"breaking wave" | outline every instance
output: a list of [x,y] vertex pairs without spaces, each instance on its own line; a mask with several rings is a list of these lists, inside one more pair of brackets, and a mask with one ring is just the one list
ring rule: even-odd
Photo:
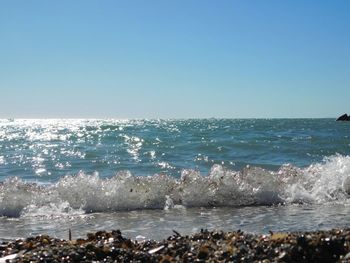
[[325,158],[323,162],[313,164],[305,168],[299,168],[288,164],[281,166],[278,171],[271,171],[256,167],[247,167],[240,171],[229,170],[219,165],[214,165],[207,176],[203,176],[196,170],[183,170],[180,179],[161,174],[150,176],[134,176],[128,171],[119,172],[113,178],[101,178],[96,174],[86,174],[82,172],[74,176],[65,176],[56,183],[51,185],[42,185],[26,182],[16,177],[10,178],[0,184],[0,216],[15,217],[38,216],[53,216],[83,214],[87,213],[145,209],[171,209],[175,207],[219,207],[288,204],[298,203],[319,204],[334,202],[349,204],[350,184],[350,156],[336,155]]

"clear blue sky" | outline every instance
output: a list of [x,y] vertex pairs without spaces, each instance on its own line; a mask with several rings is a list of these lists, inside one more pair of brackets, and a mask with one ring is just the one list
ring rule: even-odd
[[2,0],[0,4],[0,117],[45,118],[49,117],[134,118],[241,117],[335,117],[350,110],[350,0],[318,1],[314,0],[266,1],[229,0],[209,1],[198,0],[154,1],[123,1],[85,0],[33,1]]

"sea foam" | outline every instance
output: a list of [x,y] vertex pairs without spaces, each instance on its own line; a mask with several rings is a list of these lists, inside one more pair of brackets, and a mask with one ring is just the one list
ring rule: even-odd
[[184,169],[179,179],[163,174],[158,174],[151,176],[134,176],[128,171],[123,171],[110,178],[102,178],[97,174],[87,174],[81,172],[74,176],[65,176],[56,183],[51,185],[42,185],[26,182],[16,177],[10,178],[0,184],[0,216],[14,217],[29,216],[60,216],[99,212],[109,212],[127,210],[152,209],[171,209],[175,207],[222,207],[270,205],[281,204],[287,205],[295,203],[308,204],[339,203],[348,204],[350,191],[350,156],[334,155],[326,158],[322,162],[313,164],[305,168],[299,168],[288,164],[281,166],[278,171],[271,171],[256,167],[247,166],[241,171],[230,170],[220,165],[213,165],[208,176],[203,176],[196,170]]

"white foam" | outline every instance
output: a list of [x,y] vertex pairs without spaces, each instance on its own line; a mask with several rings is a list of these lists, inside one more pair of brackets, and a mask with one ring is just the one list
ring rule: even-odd
[[330,157],[325,158],[323,162],[314,164],[300,171],[294,183],[286,185],[285,194],[285,198],[287,202],[301,202],[322,203],[336,201],[348,203],[349,198],[350,158],[349,156],[335,155]]
[[13,177],[0,184],[0,215],[3,216],[14,217],[18,217],[23,209],[31,203],[36,193],[40,193],[39,187],[34,184],[27,184],[22,181],[17,177]]
[[85,213],[145,209],[168,209],[188,207],[208,207],[262,205],[301,203],[321,204],[334,202],[348,204],[350,191],[350,156],[335,155],[327,158],[323,162],[313,164],[306,168],[302,169],[289,165],[284,165],[277,171],[270,171],[257,167],[247,167],[241,171],[234,171],[226,169],[219,165],[214,165],[208,176],[203,176],[196,170],[187,169],[183,171],[180,179],[158,174],[151,176],[134,176],[128,171],[120,172],[111,178],[103,179],[97,174],[86,174],[82,172],[74,176],[66,176],[53,185],[41,185],[25,182],[17,178],[12,178],[0,184],[0,216],[16,217],[21,216],[58,216],[62,214],[80,214]]
[[25,207],[21,212],[21,217],[30,217],[49,218],[51,219],[60,218],[63,216],[69,217],[80,216],[84,214],[85,212],[81,209],[73,209],[68,202],[62,201],[64,202],[54,203],[50,203],[43,205],[35,204],[31,204]]

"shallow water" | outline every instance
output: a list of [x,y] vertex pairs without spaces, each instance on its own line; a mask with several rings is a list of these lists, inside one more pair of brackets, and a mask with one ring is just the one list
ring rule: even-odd
[[268,234],[270,230],[274,232],[283,231],[309,231],[349,227],[350,215],[350,206],[346,206],[341,205],[304,205],[270,206],[231,208],[200,208],[164,210],[147,210],[127,212],[85,214],[62,217],[40,217],[0,218],[0,231],[2,240],[19,238],[33,235],[46,234],[59,238],[68,239],[68,228],[72,231],[73,238],[86,237],[87,233],[100,230],[106,230],[121,229],[122,234],[135,240],[154,239],[160,240],[174,234],[173,229],[183,235],[200,231],[201,228],[213,230],[217,229],[231,231],[240,229],[246,232]]

